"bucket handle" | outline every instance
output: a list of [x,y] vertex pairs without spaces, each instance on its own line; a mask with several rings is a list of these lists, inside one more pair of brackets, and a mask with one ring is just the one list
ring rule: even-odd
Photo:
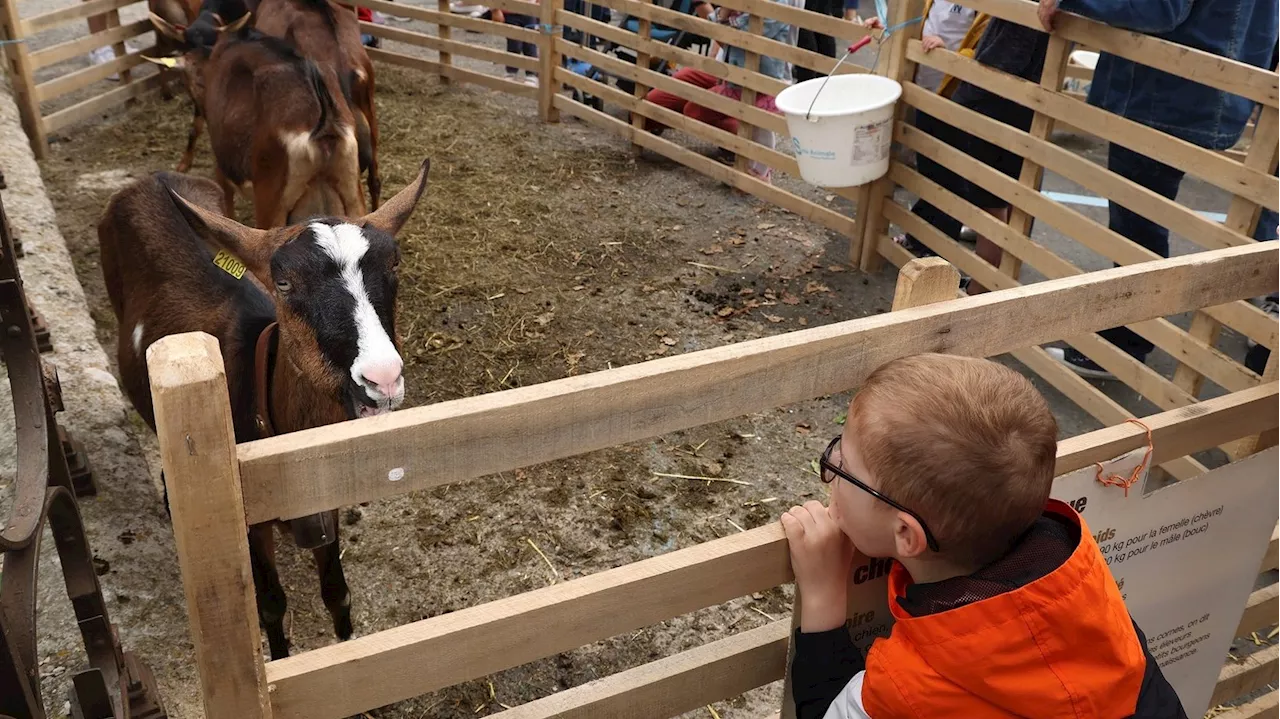
[[[873,36],[867,35],[852,44],[824,79],[818,90],[815,94],[806,112],[805,119],[812,122],[811,113],[817,99],[832,76],[850,55],[865,47],[872,42]],[[924,18],[920,16],[886,28],[882,32],[879,38],[880,44],[894,32],[917,22],[921,22]],[[883,24],[886,11],[882,0],[877,0],[876,5]],[[876,59],[872,67],[878,65],[879,52],[877,50]]]

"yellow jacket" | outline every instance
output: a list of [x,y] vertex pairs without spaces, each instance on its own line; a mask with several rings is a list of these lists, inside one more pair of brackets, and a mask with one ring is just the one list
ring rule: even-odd
[[[991,18],[987,13],[978,13],[956,51],[960,55],[969,58],[974,57],[976,47]],[[937,93],[945,97],[950,97],[958,84],[957,78],[946,74],[940,83]],[[934,0],[927,0],[924,9],[924,17],[928,17]]]

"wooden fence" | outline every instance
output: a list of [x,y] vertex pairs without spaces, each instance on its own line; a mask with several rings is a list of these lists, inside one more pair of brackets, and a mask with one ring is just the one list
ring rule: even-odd
[[[1278,282],[1275,242],[1231,248],[1064,278],[955,300],[954,283],[914,282],[911,272],[900,282],[895,312],[476,397],[235,445],[221,355],[213,338],[200,334],[170,336],[148,350],[161,451],[207,716],[341,718],[502,670],[792,581],[786,542],[777,523],[607,571],[387,630],[273,662],[263,662],[246,536],[246,523],[289,518],[515,469],[855,388],[874,368],[891,359],[927,350],[987,357],[1065,337],[1273,291]],[[790,623],[781,621],[511,709],[505,717],[666,717],[730,697],[784,677]],[[1153,433],[1156,463],[1276,428],[1278,383],[1272,382],[1145,418]],[[1145,445],[1144,431],[1124,423],[1060,442],[1057,471],[1061,474]],[[1259,689],[1277,678],[1275,645],[1240,663],[1223,667],[1215,703]],[[1275,622],[1275,585],[1253,593],[1240,628],[1245,633]],[[1276,568],[1275,536],[1261,570]]]
[[[17,0],[0,0],[0,38],[22,124],[38,160],[45,156],[49,135],[96,116],[109,109],[151,93],[160,88],[160,74],[152,72],[141,78],[134,77],[134,69],[146,62],[142,55],[151,54],[152,47],[130,53],[124,42],[152,31],[151,23],[145,18],[121,25],[120,10],[135,5],[146,6],[139,0],[90,0],[27,18],[20,17]],[[39,82],[35,75],[39,71],[110,45],[116,57],[111,61],[61,73]],[[42,33],[77,23],[86,29],[85,35],[35,50],[29,47]],[[120,82],[77,99],[73,104],[47,112],[41,107],[101,82],[116,74]],[[88,20],[102,21],[107,29],[94,33],[86,31]]]

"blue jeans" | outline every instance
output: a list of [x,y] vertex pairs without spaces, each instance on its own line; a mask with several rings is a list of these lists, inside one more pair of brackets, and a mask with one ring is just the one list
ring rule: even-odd
[[[533,58],[537,58],[537,48],[536,44],[509,38],[505,40],[507,53],[519,54]],[[530,16],[512,13],[504,13],[505,23],[528,29],[538,29],[538,20]],[[508,73],[517,73],[517,68],[509,66],[506,69]],[[529,75],[537,75],[533,71]]]

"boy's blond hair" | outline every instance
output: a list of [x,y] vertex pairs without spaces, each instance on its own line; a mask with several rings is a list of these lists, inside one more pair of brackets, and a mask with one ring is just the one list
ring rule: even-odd
[[1056,456],[1057,424],[1045,400],[1027,379],[1012,369],[988,360],[937,354],[922,354],[891,361],[874,371],[853,400],[850,417],[866,465],[886,495],[921,515],[933,534],[944,557],[976,569],[1002,556],[1043,511],[1051,490]]

